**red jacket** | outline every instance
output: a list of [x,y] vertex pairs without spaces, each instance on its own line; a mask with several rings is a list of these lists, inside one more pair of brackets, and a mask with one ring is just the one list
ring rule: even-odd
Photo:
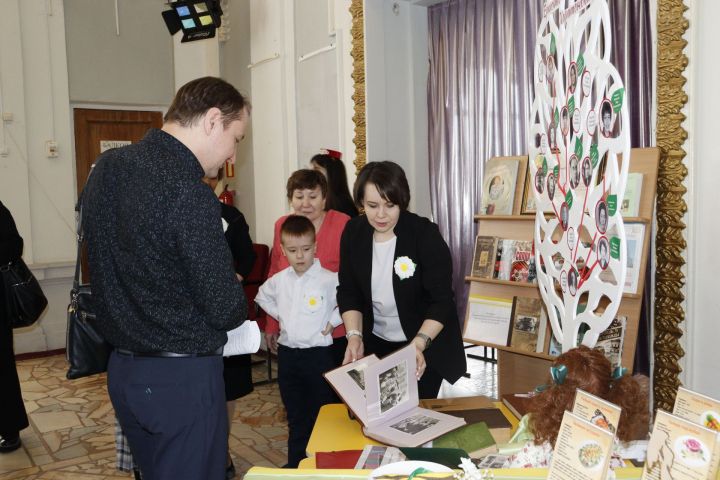
[[[328,210],[321,226],[316,235],[317,250],[316,255],[320,262],[322,267],[333,272],[338,272],[340,261],[340,240],[346,224],[350,219],[349,215],[333,210]],[[287,216],[286,214],[275,222],[273,246],[268,274],[268,278],[289,266],[287,259],[283,256],[280,247],[280,229]],[[266,333],[278,333],[279,327],[277,320],[267,315]],[[332,334],[333,338],[345,337],[345,325],[340,325],[334,329]]]

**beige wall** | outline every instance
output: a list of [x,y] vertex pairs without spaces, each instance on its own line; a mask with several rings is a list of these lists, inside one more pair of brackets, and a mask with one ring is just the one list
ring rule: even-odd
[[117,21],[119,28],[119,36],[116,31],[115,0],[64,0],[69,88],[71,102],[98,103],[128,105],[168,105],[174,93],[173,58],[173,44],[160,13],[167,8],[164,1],[119,1]]

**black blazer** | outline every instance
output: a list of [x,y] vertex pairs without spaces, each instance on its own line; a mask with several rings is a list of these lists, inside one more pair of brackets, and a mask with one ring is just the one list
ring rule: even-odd
[[[393,273],[393,286],[395,299],[403,332],[409,340],[415,337],[425,319],[433,319],[443,324],[444,328],[433,342],[429,349],[424,352],[428,366],[452,383],[466,372],[466,362],[452,285],[452,266],[450,252],[436,225],[429,220],[409,212],[402,212],[394,229],[397,238],[394,259],[407,255],[417,266],[412,278],[401,279]],[[341,238],[339,281],[337,299],[340,311],[357,310],[363,314],[362,332],[367,339],[372,333],[374,320],[371,293],[371,277],[374,230],[364,215],[349,220]]]

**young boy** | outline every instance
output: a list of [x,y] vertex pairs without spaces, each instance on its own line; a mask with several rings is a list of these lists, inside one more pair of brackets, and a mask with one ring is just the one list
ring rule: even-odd
[[336,397],[321,374],[336,367],[331,348],[333,340],[330,334],[334,328],[342,323],[336,301],[337,274],[323,268],[315,257],[316,247],[315,230],[311,221],[305,217],[297,215],[289,215],[281,227],[281,250],[291,266],[274,275],[261,286],[255,300],[268,314],[278,319],[280,326],[280,333],[278,341],[278,380],[281,396],[287,412],[289,431],[287,468],[295,468],[306,455],[306,446],[320,408],[324,404],[336,402]]

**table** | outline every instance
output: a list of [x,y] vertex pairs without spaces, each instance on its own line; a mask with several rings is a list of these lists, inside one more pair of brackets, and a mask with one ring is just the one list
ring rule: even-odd
[[[315,468],[315,460],[314,456],[316,452],[348,450],[361,450],[367,445],[383,445],[383,444],[365,436],[362,432],[361,424],[356,420],[350,418],[345,404],[328,404],[321,408],[310,438],[307,447],[308,458],[300,462],[299,469]],[[461,410],[479,408],[490,408],[494,407],[500,409],[510,423],[513,432],[517,426],[518,420],[505,406],[502,402],[497,402],[489,398],[480,396],[443,399],[421,400],[420,407],[443,411]]]

